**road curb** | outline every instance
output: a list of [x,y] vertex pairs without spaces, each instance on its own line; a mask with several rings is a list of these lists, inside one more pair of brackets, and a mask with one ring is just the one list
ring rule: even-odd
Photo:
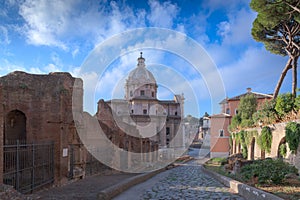
[[101,200],[109,200],[123,192],[133,186],[140,183],[145,181],[159,173],[160,173],[166,170],[166,168],[163,168],[158,170],[142,174],[129,178],[117,184],[107,188],[103,190],[98,193],[98,199]]
[[274,200],[283,200],[283,199],[277,196],[272,194],[258,189],[237,181],[225,176],[223,176],[217,173],[207,169],[205,167],[201,166],[203,171],[204,172],[208,174],[223,184],[231,189],[235,192],[242,196],[246,199],[255,199]]

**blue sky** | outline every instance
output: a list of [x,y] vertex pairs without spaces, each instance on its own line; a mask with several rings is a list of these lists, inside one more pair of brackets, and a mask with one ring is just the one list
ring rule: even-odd
[[[17,70],[41,74],[57,71],[64,71],[69,72],[74,76],[83,78],[85,82],[85,91],[87,95],[89,90],[94,92],[93,101],[86,103],[90,95],[85,97],[85,109],[93,114],[95,110],[96,103],[99,98],[109,99],[123,97],[123,82],[130,70],[134,69],[139,52],[143,50],[148,68],[156,77],[159,83],[159,99],[171,99],[173,94],[184,93],[186,98],[185,113],[199,117],[205,112],[211,114],[219,112],[218,103],[226,96],[234,96],[246,91],[246,87],[251,87],[253,91],[264,93],[272,93],[287,58],[272,54],[266,51],[261,43],[254,41],[251,36],[252,23],[256,16],[249,6],[249,0],[215,0],[203,1],[197,0],[163,1],[152,0],[146,1],[123,0],[117,1],[98,1],[72,0],[68,1],[26,0],[9,0],[0,2],[0,77]],[[147,38],[143,40],[136,34],[137,40],[143,45],[134,47],[123,48],[120,55],[116,56],[113,62],[103,68],[104,73],[98,74],[91,70],[87,74],[83,67],[97,49],[107,41],[114,41],[116,47],[125,41],[111,40],[112,36],[118,38],[125,31],[133,31],[137,28],[145,28],[154,27],[163,28],[183,35],[190,41],[194,41],[202,47],[214,63],[222,82],[211,83],[207,74],[199,73],[187,59],[180,54],[157,48],[143,49]],[[289,73],[280,92],[291,91],[291,77]],[[174,44],[179,50],[182,44],[179,40]],[[107,48],[106,53],[111,52]]]

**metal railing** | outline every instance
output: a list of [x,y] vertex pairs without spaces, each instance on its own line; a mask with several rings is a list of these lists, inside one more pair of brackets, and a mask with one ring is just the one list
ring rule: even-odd
[[15,143],[5,144],[3,148],[3,183],[14,186],[16,190],[22,193],[29,193],[41,187],[54,181],[54,142],[26,144],[22,142],[16,141]]

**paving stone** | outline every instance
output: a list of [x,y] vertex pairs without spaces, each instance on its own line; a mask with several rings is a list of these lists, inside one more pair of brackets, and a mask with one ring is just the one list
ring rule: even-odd
[[191,162],[187,165],[180,166],[171,170],[173,171],[164,179],[160,181],[154,186],[151,189],[147,190],[141,199],[147,199],[146,196],[150,194],[152,199],[154,194],[156,195],[156,199],[192,199],[220,199],[224,200],[226,199],[231,200],[236,199],[240,200],[244,200],[244,198],[238,195],[233,193],[226,187],[211,177],[203,173],[200,166],[195,160]]

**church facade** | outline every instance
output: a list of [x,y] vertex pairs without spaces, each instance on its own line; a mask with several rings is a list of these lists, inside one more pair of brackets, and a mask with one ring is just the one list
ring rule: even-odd
[[158,86],[153,75],[146,67],[145,62],[145,58],[142,58],[142,52],[140,56],[137,60],[138,62],[136,68],[131,71],[126,79],[125,88],[125,95],[124,99],[113,99],[105,102],[112,108],[114,114],[114,118],[117,122],[120,121],[119,126],[123,126],[124,122],[129,125],[134,126],[138,129],[139,135],[134,137],[149,138],[153,144],[158,144],[159,149],[178,148],[183,148],[185,139],[182,130],[181,124],[184,114],[184,99],[183,95],[174,95],[174,100],[159,100],[157,97]]

